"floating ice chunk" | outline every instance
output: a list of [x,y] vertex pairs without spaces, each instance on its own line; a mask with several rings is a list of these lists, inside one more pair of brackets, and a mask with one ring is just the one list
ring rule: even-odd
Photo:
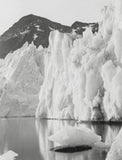
[[84,128],[79,128],[68,126],[66,127],[65,127],[49,137],[49,140],[52,141],[59,143],[60,145],[67,146],[72,146],[87,145],[92,145],[96,142],[99,142],[101,139],[101,137],[92,132],[90,129],[83,127]]
[[15,158],[16,156],[17,158],[18,154],[11,150],[9,150],[9,151],[0,156],[0,160],[14,160]]
[[110,145],[108,144],[103,143],[105,142],[97,142],[94,144],[94,148],[98,149],[102,149],[105,150],[110,148]]

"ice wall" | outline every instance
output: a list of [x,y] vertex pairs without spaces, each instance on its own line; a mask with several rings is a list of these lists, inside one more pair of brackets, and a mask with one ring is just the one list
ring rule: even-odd
[[36,48],[33,44],[29,45],[26,43],[24,46],[13,53],[9,53],[5,59],[1,60],[0,73],[0,116],[4,117],[15,116],[33,116],[35,113],[36,108],[39,101],[38,96],[40,88],[41,85],[43,81],[44,71],[43,58],[44,50],[40,45],[40,48],[36,49]]
[[60,33],[57,31],[51,32],[49,39],[50,45],[48,49],[48,53],[44,57],[45,68],[44,77],[44,82],[41,88],[39,97],[40,101],[36,111],[36,117],[47,118],[71,119],[88,120],[117,120],[121,119],[122,115],[122,44],[122,0],[111,0],[108,6],[105,7],[102,11],[102,19],[100,23],[98,33],[92,34],[90,27],[83,33],[83,37],[75,40],[73,36],[66,34]]
[[[108,55],[105,55],[104,47],[105,45],[103,39],[101,35],[93,35],[90,29],[87,29],[83,36],[84,38],[73,41],[73,37],[69,35],[61,33],[57,31],[51,33],[50,38],[50,44],[49,51],[47,55],[45,55],[45,73],[44,82],[41,88],[40,93],[40,102],[37,109],[36,115],[37,117],[48,118],[78,119],[87,120],[95,117],[96,112],[98,113],[100,118],[104,118],[101,113],[102,111],[99,109],[94,113],[94,108],[100,108],[100,104],[102,103],[103,91],[103,83],[102,78],[100,72],[101,67],[106,60]],[[93,43],[98,43],[96,44]]]

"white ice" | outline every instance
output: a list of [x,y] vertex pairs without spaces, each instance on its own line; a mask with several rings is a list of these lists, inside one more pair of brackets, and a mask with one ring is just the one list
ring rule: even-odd
[[14,160],[18,155],[18,154],[11,150],[9,150],[9,151],[5,153],[2,155],[0,155],[0,160]]
[[5,58],[5,59],[0,61],[1,64],[0,69],[0,116],[4,117],[15,116],[34,116],[35,112],[37,106],[39,101],[38,96],[41,84],[43,83],[44,70],[43,57],[43,48],[40,46],[37,50],[34,44],[29,45],[26,43],[23,47],[19,49],[12,53],[9,53]]
[[61,145],[66,146],[72,146],[87,145],[93,145],[95,143],[100,141],[101,139],[101,137],[97,135],[92,131],[89,129],[84,127],[82,128],[73,127],[69,126],[67,126],[63,128],[57,132],[53,135],[52,134],[49,138],[50,141],[53,141]]
[[47,54],[45,54],[44,59],[44,65],[45,69],[44,74],[44,82],[40,90],[39,99],[39,103],[36,112],[36,117],[47,118],[69,119],[90,120],[117,120],[121,119],[122,115],[122,55],[122,44],[121,46],[122,38],[122,30],[120,21],[122,18],[122,5],[121,0],[111,0],[109,4],[102,11],[102,19],[99,25],[99,29],[98,33],[93,34],[90,28],[87,28],[82,37],[79,37],[74,34],[67,34],[61,33],[57,31],[52,31],[49,38],[49,46]]

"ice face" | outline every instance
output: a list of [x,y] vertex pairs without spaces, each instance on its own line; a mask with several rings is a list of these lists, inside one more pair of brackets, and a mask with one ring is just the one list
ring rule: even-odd
[[44,78],[44,82],[40,90],[39,100],[39,104],[37,108],[36,115],[38,117],[43,117],[64,119],[68,119],[91,120],[104,120],[119,120],[122,116],[122,75],[122,59],[121,57],[122,47],[121,43],[122,39],[122,30],[121,26],[122,12],[122,4],[121,0],[111,0],[109,4],[103,9],[102,13],[103,17],[100,23],[98,33],[93,34],[89,28],[83,33],[83,37],[74,40],[73,36],[66,34],[60,33],[56,31],[51,32],[49,39],[50,44],[48,50],[48,54],[45,55],[44,60],[45,67]]
[[35,114],[36,107],[39,101],[38,98],[40,87],[43,81],[43,72],[44,72],[42,60],[43,58],[43,48],[36,49],[36,47],[32,44],[28,46],[26,43],[23,47],[13,53],[9,53],[5,59],[4,59],[0,68],[0,74],[1,72],[0,83],[1,92],[0,99],[0,116],[4,117],[15,116],[31,116]]

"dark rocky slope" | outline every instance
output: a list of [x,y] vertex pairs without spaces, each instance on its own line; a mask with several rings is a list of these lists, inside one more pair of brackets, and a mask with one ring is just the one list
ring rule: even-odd
[[32,40],[36,46],[42,45],[44,47],[48,47],[48,39],[49,35],[52,30],[58,30],[61,32],[68,33],[72,33],[72,31],[74,31],[78,34],[82,34],[85,29],[85,27],[89,27],[88,26],[92,27],[93,31],[94,32],[98,30],[98,23],[88,23],[76,22],[70,27],[71,26],[67,26],[48,20],[48,19],[37,16],[31,14],[23,17],[16,23],[4,33],[1,35],[0,40],[0,58],[4,58],[7,54],[7,53],[12,52],[21,47],[26,41],[31,44]]

